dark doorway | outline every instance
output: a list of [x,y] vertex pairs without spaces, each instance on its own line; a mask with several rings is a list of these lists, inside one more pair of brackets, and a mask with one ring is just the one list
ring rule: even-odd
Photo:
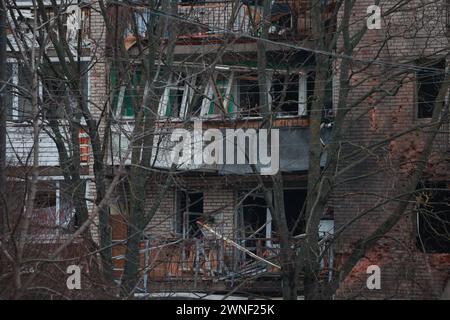
[[184,238],[197,238],[201,237],[201,231],[197,222],[202,217],[203,213],[203,192],[197,192],[179,191],[178,194],[178,198],[177,233],[182,234]]
[[307,193],[306,189],[285,189],[284,192],[284,197],[285,211],[287,222],[289,228],[289,232],[293,230],[293,236],[303,233],[302,232],[304,225],[304,221],[298,219],[302,210],[304,204],[306,200]]
[[[259,193],[254,193],[246,197],[242,204],[241,229],[241,235],[242,243],[246,248],[255,253],[256,253],[260,250],[257,250],[265,245],[267,222],[267,206],[263,195]],[[242,196],[246,196],[244,192]]]

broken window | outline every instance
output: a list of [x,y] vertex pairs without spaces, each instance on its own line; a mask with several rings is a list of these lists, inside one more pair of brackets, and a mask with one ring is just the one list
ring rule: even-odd
[[173,74],[170,79],[168,85],[162,98],[162,107],[164,110],[164,117],[180,118],[180,119],[184,117],[185,109],[186,102],[188,98],[188,88],[186,82],[186,74],[182,73],[177,74]]
[[292,11],[288,3],[282,3],[274,2],[271,8],[271,12],[270,16],[271,26],[268,33],[280,35],[284,35],[287,31],[291,30],[293,26]]
[[133,21],[131,21],[130,25],[126,33],[134,35],[136,33],[135,30],[137,30],[137,34],[140,36],[145,36],[147,32],[147,27],[149,20],[150,22],[151,15],[151,11],[147,8],[133,8],[133,13],[132,17]]
[[450,253],[450,190],[446,182],[425,182],[418,185],[419,190],[416,196],[417,210],[417,227],[418,229],[417,244],[420,249],[430,253]]
[[31,112],[32,76],[28,69],[24,64],[15,62],[9,62],[6,69],[8,83],[6,99],[8,108],[7,119],[10,121],[25,121],[31,119]]
[[239,220],[241,245],[245,246],[249,250],[258,255],[264,254],[260,251],[266,246],[270,246],[272,228],[270,212],[267,207],[266,202],[262,193],[255,193],[249,194],[243,191],[240,198],[244,198],[241,208],[240,221]]
[[177,207],[176,228],[176,232],[182,235],[184,239],[191,238],[198,238],[203,236],[198,223],[196,222],[203,217],[203,192],[195,192],[181,191],[177,193]]
[[[33,35],[32,28],[34,17],[34,12],[30,9],[28,4],[28,8],[20,8],[19,5],[24,5],[19,3],[16,0],[17,8],[11,8],[16,6],[11,3],[8,13],[8,24],[10,28],[14,29],[17,34],[20,34],[21,38],[25,42],[27,46],[32,47],[33,41]],[[13,44],[18,46],[13,36],[11,39]]]
[[110,73],[110,81],[113,92],[113,108],[115,112],[116,117],[121,118],[133,118],[136,104],[139,103],[138,96],[142,92],[143,88],[141,84],[142,72],[140,68],[136,66],[133,70],[131,81],[126,80],[124,75],[122,78],[114,67]]
[[322,260],[320,261],[320,265],[322,269],[326,269],[330,270],[333,269],[333,265],[334,255],[332,246],[330,246],[330,241],[332,241],[332,237],[334,233],[334,217],[332,209],[329,208],[327,214],[320,220],[319,225],[319,233],[320,251],[322,256]]
[[[267,207],[264,194],[256,192],[240,192],[240,197],[241,207],[239,213],[238,220],[240,244],[255,254],[261,257],[267,257],[276,252],[279,248],[276,231],[273,227],[270,209]],[[288,228],[293,237],[303,234],[304,220],[301,219],[301,213],[306,203],[307,195],[307,190],[303,188],[288,188],[283,191],[285,216]],[[334,220],[332,210],[330,207],[320,221],[319,230],[319,240],[324,240],[321,246],[321,250],[327,249],[327,252],[323,252],[323,258],[320,265],[324,268],[332,268],[333,262],[333,250],[327,247],[328,242],[325,239],[334,233]],[[243,261],[252,261],[255,259],[246,253],[241,253],[241,257]]]
[[272,99],[272,103],[273,109],[277,111],[278,114],[282,116],[291,115],[295,116],[300,115],[306,115],[306,85],[307,81],[306,76],[295,74],[290,75],[287,74],[283,75],[274,75],[271,89]]
[[[75,90],[73,85],[70,82],[71,80],[59,62],[53,62],[49,64],[44,64],[41,68],[42,72],[44,73],[42,81],[42,95],[44,116],[48,119],[71,119],[76,109],[79,109],[78,104],[81,96],[83,100],[83,103],[88,104],[88,66],[89,62],[81,62],[79,69],[81,80],[81,92],[77,89]],[[69,72],[72,71],[70,66],[68,63]]]
[[[304,73],[280,74],[275,74],[272,79],[272,83],[270,91],[272,104],[272,108],[280,116],[307,116],[311,109],[314,96],[314,85],[315,77],[313,72]],[[324,105],[324,110],[327,110],[331,108],[330,102],[332,97],[331,94],[331,81],[326,89]]]
[[161,100],[159,116],[165,117],[180,118],[189,117],[225,115],[230,116],[234,113],[233,75],[234,74],[218,74],[210,80],[205,79],[199,75],[195,76],[184,73],[180,73],[172,76]]
[[[243,192],[240,198],[244,198],[242,205],[242,211],[240,219],[241,231],[241,237],[244,245],[252,250],[262,246],[272,246],[272,221],[270,211],[267,206],[263,193],[256,193],[248,194]],[[285,212],[287,223],[294,236],[300,234],[303,227],[303,222],[299,218],[306,200],[307,193],[305,189],[286,189],[283,191],[284,197]]]
[[56,11],[56,8],[50,6],[46,8],[46,12],[48,19],[47,21],[51,23],[52,31],[59,35],[59,24],[61,24],[63,33],[60,36],[60,38],[65,38],[68,44],[71,48],[74,55],[76,55],[78,44],[78,31],[81,30],[82,40],[84,41],[90,39],[90,10],[89,6],[76,5],[74,1],[73,3],[63,3]]
[[257,75],[242,75],[238,77],[237,84],[239,101],[240,115],[244,117],[260,116],[260,105],[259,84]]
[[168,88],[168,102],[166,112],[166,116],[180,118],[180,112],[181,112],[184,93],[184,87],[181,83],[177,86]]
[[217,74],[214,79],[212,79],[208,85],[206,92],[206,97],[203,101],[202,115],[212,116],[215,115],[223,115],[232,114],[234,111],[234,99],[232,91],[233,83],[233,74]]
[[38,183],[35,198],[33,211],[31,219],[30,233],[35,235],[44,236],[53,236],[73,231],[73,228],[78,224],[74,210],[73,199],[66,185],[63,181],[43,181]]
[[51,230],[56,228],[57,213],[56,204],[56,194],[57,192],[55,186],[51,184],[41,184],[38,189],[35,195],[34,208],[33,213],[32,224],[36,229],[37,234],[53,233],[56,230]]
[[438,94],[444,77],[445,63],[445,59],[432,63],[427,63],[423,64],[424,69],[417,72],[417,118],[431,118],[433,114],[434,106]]
[[195,76],[195,81],[188,82],[188,88],[190,93],[189,98],[189,103],[187,108],[186,117],[190,118],[191,117],[200,117],[202,109],[202,106],[207,97],[205,93],[208,85],[208,80],[200,75]]

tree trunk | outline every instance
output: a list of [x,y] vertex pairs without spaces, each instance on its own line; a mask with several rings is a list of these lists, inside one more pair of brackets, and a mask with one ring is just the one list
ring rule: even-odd
[[6,126],[7,108],[5,95],[8,88],[5,84],[6,76],[6,13],[6,9],[4,0],[0,0],[0,65],[2,66],[0,69],[0,137],[0,237],[2,236],[4,228],[4,218],[6,214],[6,200],[5,196],[6,186]]

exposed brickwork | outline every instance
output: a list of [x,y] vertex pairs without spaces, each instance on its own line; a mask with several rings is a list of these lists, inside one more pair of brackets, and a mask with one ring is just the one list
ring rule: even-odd
[[[212,227],[222,234],[233,238],[234,230],[234,201],[235,191],[225,186],[221,177],[213,177],[201,178],[191,177],[181,179],[181,185],[189,190],[203,192],[203,210],[204,214],[213,217],[214,222]],[[148,230],[151,235],[160,235],[167,236],[175,231],[174,227],[176,210],[176,202],[175,198],[177,189],[172,188],[166,194],[163,199],[160,206],[150,224]],[[150,185],[146,202],[146,207],[149,208],[153,205],[159,189],[160,185]]]
[[[375,298],[433,298],[438,297],[444,285],[450,263],[449,255],[426,255],[419,252],[415,243],[415,216],[409,212],[384,240],[358,264],[339,292],[338,298],[360,297]],[[353,146],[345,145],[345,151],[352,151],[373,144],[411,127],[419,122],[416,118],[416,86],[414,73],[410,72],[397,77],[392,76],[399,70],[388,65],[374,65],[368,68],[364,62],[352,64],[352,70],[355,74],[352,81],[357,87],[351,91],[350,98],[344,107],[348,107],[374,87],[382,83],[391,86],[396,84],[396,80],[402,80],[401,88],[391,97],[383,97],[381,92],[374,93],[350,111],[348,117],[348,128],[345,139],[351,141]],[[414,151],[420,150],[423,135],[415,133],[407,135],[373,154],[342,176],[342,180],[371,174],[363,178],[353,179],[336,190],[333,201],[336,230],[361,213],[377,205],[403,187],[404,177],[409,169],[407,164],[397,165],[414,157]],[[405,8],[405,10],[386,19],[381,30],[368,30],[354,56],[367,61],[375,59],[397,63],[411,63],[420,56],[435,53],[448,46],[447,38],[435,35],[442,27],[442,20],[417,26],[423,14],[432,15],[431,10]],[[237,185],[227,185],[227,177],[200,176],[194,177],[177,177],[177,187],[171,186],[164,196],[147,230],[149,237],[175,238],[176,193],[179,187],[204,193],[204,213],[214,217],[213,228],[227,237],[235,238],[236,225]],[[91,111],[98,119],[108,99],[108,69],[104,56],[105,26],[98,11],[92,10],[91,18],[92,58],[95,62],[90,74],[90,93]],[[374,230],[392,212],[395,202],[375,209],[351,225],[336,244],[336,260],[337,266],[346,258],[356,242]],[[365,289],[366,267],[370,264],[378,264],[382,269],[382,290],[374,292]],[[365,22],[366,7],[374,2],[369,0],[359,0],[353,9],[351,31],[356,32]],[[126,216],[113,215],[112,220],[113,240],[123,240],[126,235]],[[151,210],[165,181],[152,180],[147,190],[146,209]],[[279,120],[276,124],[304,126],[308,124],[307,119]],[[95,200],[95,183],[89,183],[89,198]],[[124,246],[113,248],[113,256],[124,254]],[[391,1],[382,1],[383,13],[391,6]],[[380,52],[380,46],[388,36],[393,37]],[[449,136],[441,135],[439,142],[445,146]],[[97,230],[95,226],[90,229],[98,241]],[[335,107],[339,87],[335,84]],[[419,28],[419,33],[411,37],[412,30]],[[256,123],[246,123],[244,127],[255,127]],[[449,172],[444,168],[438,168],[437,172]],[[340,41],[337,52],[341,53],[342,43]],[[340,64],[336,63],[336,73],[340,71]],[[342,166],[351,163],[343,161]],[[441,174],[440,178],[449,179]],[[434,21],[427,16],[427,20]]]
[[[356,267],[337,295],[341,298],[355,297],[378,298],[438,298],[442,292],[450,263],[449,255],[439,255],[441,266],[431,263],[437,259],[436,254],[425,255],[416,248],[415,215],[411,205],[405,215],[386,237],[380,240],[375,248]],[[391,65],[373,65],[364,70],[366,63],[353,62],[352,67],[353,75],[352,84],[356,86],[351,90],[346,106],[350,106],[376,86],[382,84],[387,88],[392,88],[396,81],[403,81],[400,89],[392,96],[383,97],[383,93],[378,92],[353,107],[348,116],[348,129],[344,138],[353,144],[343,147],[348,151],[354,151],[384,140],[429,120],[416,120],[416,80],[414,72],[409,71],[401,75],[397,75],[402,69]],[[333,199],[336,230],[343,226],[361,213],[378,205],[390,197],[397,195],[405,188],[406,175],[413,171],[416,164],[411,164],[423,148],[424,133],[415,131],[387,144],[388,147],[379,149],[341,177],[342,181],[352,178],[351,182],[340,185],[336,191]],[[416,59],[432,53],[435,59],[442,48],[448,48],[448,39],[443,36],[445,14],[440,7],[434,12],[429,5],[426,9],[414,8],[420,2],[412,1],[406,8],[384,20],[382,30],[368,30],[356,50],[355,57],[365,60],[375,59],[393,63],[414,63]],[[398,202],[392,201],[388,204],[381,205],[351,225],[342,236],[336,246],[337,263],[346,257],[358,240],[365,238],[391,215]],[[366,288],[365,282],[367,278],[366,267],[371,264],[378,264],[382,269],[382,289],[371,291]],[[351,17],[353,23],[350,31],[354,33],[365,23],[366,8],[374,2],[361,0],[356,4]],[[441,159],[437,159],[427,168],[428,178],[449,180],[448,172]],[[445,134],[437,136],[436,151],[442,150],[449,138]],[[392,3],[382,1],[382,12],[386,12]],[[412,38],[406,36],[416,29],[420,31]],[[343,162],[342,167],[357,159],[353,158]],[[436,22],[433,17],[441,17]],[[386,42],[388,36],[394,37]],[[343,48],[341,42],[338,48]]]

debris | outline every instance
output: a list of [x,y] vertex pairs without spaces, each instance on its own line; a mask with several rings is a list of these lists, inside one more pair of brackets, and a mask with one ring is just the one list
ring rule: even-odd
[[281,269],[281,267],[265,259],[260,257],[252,252],[233,241],[224,236],[217,232],[207,225],[197,221],[198,224],[212,233],[238,249],[246,253],[254,258],[270,265],[279,269]]

